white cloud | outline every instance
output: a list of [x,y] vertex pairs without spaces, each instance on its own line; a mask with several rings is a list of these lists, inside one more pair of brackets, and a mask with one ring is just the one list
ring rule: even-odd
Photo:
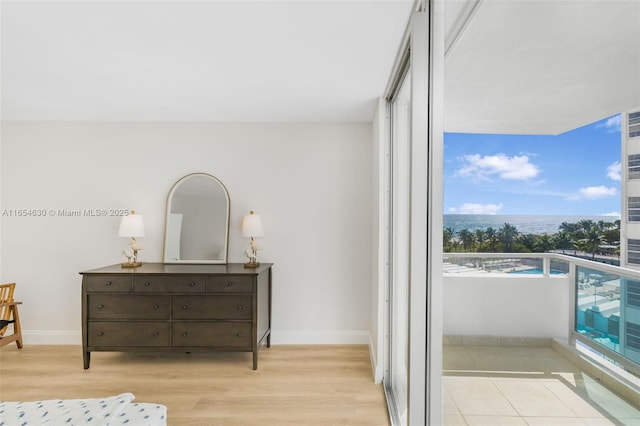
[[618,115],[611,117],[604,122],[604,123],[597,125],[597,127],[605,127],[607,131],[611,133],[615,132],[619,132],[621,129],[621,116],[619,113]]
[[618,160],[608,166],[607,169],[607,177],[615,181],[620,181],[621,179],[621,164]]
[[453,207],[448,209],[450,213],[469,214],[488,214],[493,215],[498,213],[502,209],[503,205],[502,203],[498,204],[487,204],[469,203],[465,203],[458,208]]
[[595,186],[580,188],[577,193],[567,198],[571,200],[579,200],[584,199],[593,200],[611,196],[614,196],[618,194],[618,190],[613,187],[607,187],[602,185],[600,186]]
[[621,216],[620,212],[611,212],[607,213],[601,215],[603,216],[614,217],[620,219],[621,217]]
[[458,170],[456,174],[461,176],[470,177],[481,180],[489,180],[496,175],[499,179],[518,180],[527,180],[535,178],[540,173],[540,169],[535,165],[529,162],[529,156],[523,155],[510,157],[504,154],[500,154],[487,156],[482,156],[478,154],[471,154],[463,157],[465,164]]

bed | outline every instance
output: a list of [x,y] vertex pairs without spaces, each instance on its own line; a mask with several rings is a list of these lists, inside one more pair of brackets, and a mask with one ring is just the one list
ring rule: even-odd
[[128,426],[165,426],[167,422],[167,409],[165,405],[150,403],[133,403],[135,396],[131,393],[123,393],[119,395],[103,398],[54,400],[46,400],[31,402],[0,402],[0,426],[65,425]]

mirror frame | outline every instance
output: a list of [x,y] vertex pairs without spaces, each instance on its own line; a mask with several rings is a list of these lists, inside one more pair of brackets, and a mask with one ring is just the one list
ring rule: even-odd
[[[167,196],[165,218],[163,246],[163,264],[228,264],[229,235],[230,219],[230,199],[228,191],[224,184],[216,177],[207,173],[192,173],[182,177],[173,184]],[[195,177],[203,177],[211,180],[218,184],[224,193],[226,201],[226,218],[224,244],[224,257],[221,259],[184,259],[169,261],[166,260],[167,243],[167,228],[169,220],[172,199],[175,192],[183,182]]]

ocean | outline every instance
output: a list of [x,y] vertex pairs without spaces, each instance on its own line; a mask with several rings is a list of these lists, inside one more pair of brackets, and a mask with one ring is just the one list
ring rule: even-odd
[[559,215],[486,215],[464,214],[443,214],[444,228],[451,228],[456,232],[462,229],[474,230],[492,227],[497,230],[506,223],[508,223],[516,227],[518,231],[524,234],[552,234],[557,233],[562,222],[572,223],[576,223],[582,220],[588,220],[609,222],[613,222],[620,218],[609,216],[581,216]]

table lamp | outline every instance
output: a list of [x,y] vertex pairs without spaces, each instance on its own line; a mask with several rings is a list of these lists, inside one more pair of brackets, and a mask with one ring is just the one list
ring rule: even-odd
[[252,211],[249,214],[244,216],[242,223],[242,236],[251,238],[250,239],[249,247],[244,252],[245,255],[250,261],[244,264],[244,268],[257,268],[260,264],[257,260],[257,249],[255,245],[254,237],[260,237],[264,236],[261,217]]
[[120,224],[118,235],[121,237],[129,237],[130,241],[129,245],[131,249],[124,249],[123,253],[129,260],[125,263],[121,263],[121,267],[130,268],[141,266],[143,263],[138,261],[138,251],[143,248],[137,244],[136,237],[141,237],[145,235],[143,221],[141,215],[137,215],[133,209],[130,214],[130,215],[122,217]]

